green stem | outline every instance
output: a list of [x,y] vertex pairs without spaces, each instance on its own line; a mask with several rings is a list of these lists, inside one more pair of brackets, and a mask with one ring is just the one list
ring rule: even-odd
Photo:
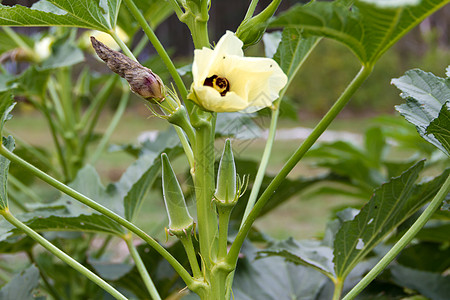
[[0,213],[7,221],[24,232],[33,239],[54,255],[85,276],[90,280],[95,283],[100,287],[117,299],[127,300],[128,299],[102,279],[68,255],[52,244],[36,232],[16,218],[7,210],[1,210]]
[[129,230],[144,240],[160,254],[164,258],[169,262],[188,286],[189,286],[193,283],[193,279],[183,266],[163,247],[141,229],[132,223],[103,206],[97,203],[91,199],[60,182],[37,168],[11,152],[2,145],[0,146],[0,155],[2,155],[12,162],[16,163],[45,182],[78,201],[88,206],[115,221]]
[[144,50],[146,45],[148,42],[148,38],[144,35],[143,35],[138,43],[133,49],[133,51],[132,51],[135,56],[138,57],[143,50]]
[[107,129],[103,135],[101,140],[95,152],[91,157],[90,163],[93,164],[99,159],[104,150],[114,131],[119,123],[128,103],[130,92],[129,94],[129,90],[124,90],[117,109]]
[[219,242],[218,259],[219,261],[225,259],[225,258],[227,254],[228,236],[228,229],[229,221],[231,213],[233,207],[218,207],[219,223]]
[[[123,0],[132,14],[142,28],[168,69],[183,99],[186,99],[187,95],[187,90],[182,80],[180,75],[178,74],[177,70],[169,56],[155,34],[145,19],[145,18],[132,0]],[[187,110],[190,111],[190,109]]]
[[344,283],[344,280],[340,278],[338,278],[334,284],[334,291],[332,300],[339,300],[341,296]]
[[49,91],[50,98],[52,101],[53,106],[56,117],[59,122],[61,131],[64,132],[66,131],[68,127],[67,125],[63,107],[59,96],[57,92],[55,84],[55,81],[52,77],[48,82],[47,87],[48,93]]
[[250,4],[248,9],[244,18],[244,20],[246,20],[252,17],[257,6],[258,2],[258,0],[252,0]]
[[18,191],[14,189],[9,189],[8,193],[10,197],[9,198],[10,201],[15,205],[22,211],[25,212],[29,212],[29,209],[26,208],[24,204],[20,201],[20,197],[18,195]]
[[124,240],[126,243],[129,250],[130,254],[134,261],[140,275],[152,299],[157,300],[161,300],[161,298],[148,272],[136,248],[133,243],[132,236],[131,234],[127,234],[124,238]]
[[59,69],[58,76],[58,81],[60,85],[60,91],[62,108],[67,126],[66,130],[70,130],[75,137],[74,127],[75,129],[75,118],[74,111],[73,107],[74,107],[72,95],[72,76],[71,68],[67,67]]
[[114,236],[112,235],[108,235],[103,241],[102,246],[97,250],[93,256],[98,259],[104,254],[107,248]]
[[210,124],[204,124],[196,129],[195,162],[195,188],[197,204],[197,212],[199,233],[200,251],[207,270],[207,277],[212,264],[216,259],[216,241],[218,224],[215,206],[212,202],[215,184],[214,171],[214,134]]
[[32,250],[30,248],[26,253],[31,263],[35,265],[37,267],[41,278],[44,283],[45,287],[51,296],[55,299],[60,299],[62,298],[58,293],[55,288],[51,285],[46,275],[43,271],[42,269],[36,261],[35,261]]
[[80,121],[78,126],[81,128],[85,128],[88,124],[89,121],[93,115],[96,108],[100,110],[103,106],[108,97],[111,93],[120,77],[113,75],[108,78],[107,81],[96,95],[91,103],[85,112]]
[[49,104],[45,102],[45,97],[43,97],[43,106],[41,110],[46,119],[49,126],[52,137],[57,153],[59,163],[62,169],[62,171],[64,175],[64,179],[67,183],[70,179],[70,177],[67,164],[64,155],[64,153],[58,138],[57,133],[56,127],[50,114],[49,110]]
[[32,200],[37,203],[41,203],[42,202],[38,195],[30,188],[26,185],[24,184],[14,176],[12,174],[8,174],[8,179],[10,183],[27,196]]
[[137,61],[136,57],[134,55],[126,45],[119,37],[114,29],[109,32],[109,33],[111,36],[116,42],[124,52],[125,54],[126,55],[136,61]]
[[34,158],[38,159],[42,164],[44,164],[49,167],[49,169],[53,172],[59,173],[58,172],[51,163],[49,158],[42,153],[19,136],[9,130],[5,128],[4,132],[8,135],[14,136],[15,141],[17,144],[21,144],[21,147],[31,154]]
[[183,12],[181,8],[176,0],[168,0],[169,4],[173,7],[172,8],[175,12],[178,18],[180,19],[180,18],[183,14]]
[[193,244],[192,240],[192,236],[190,232],[188,232],[186,236],[180,236],[179,238],[184,248],[188,258],[192,271],[193,275],[195,279],[199,279],[203,276],[202,275],[198,262],[196,253]]
[[266,203],[269,201],[273,193],[299,161],[311,147],[339,113],[345,106],[351,98],[351,97],[371,73],[373,67],[363,66],[361,69],[339,98],[310,134],[296,151],[289,159],[258,200],[239,231],[231,247],[227,257],[227,261],[231,266],[236,264],[240,249],[253,223]]
[[13,30],[9,27],[2,27],[2,28],[7,35],[16,43],[16,45],[28,51],[33,52],[33,49]]
[[[115,76],[109,80],[104,87],[100,92],[98,98],[96,97],[91,105],[93,105],[97,107],[93,116],[89,123],[80,147],[78,157],[84,158],[88,145],[91,140],[94,133],[94,130],[97,124],[100,117],[102,111],[115,85],[119,81],[113,80],[114,79],[119,79],[119,76]],[[84,128],[83,124],[89,120],[83,117],[81,123],[82,128]]]
[[342,300],[349,300],[354,298],[387,267],[397,256],[413,239],[437,210],[450,191],[450,175],[444,183],[429,205],[420,216],[402,237],[392,248],[372,269]]
[[209,18],[208,11],[208,1],[206,0],[201,1],[200,15],[195,17],[194,22],[194,27],[191,31],[195,48],[200,49],[204,47],[210,48],[207,23]]
[[189,166],[190,164],[190,169],[193,170],[194,168],[194,155],[191,147],[185,135],[183,130],[179,127],[175,125],[173,125],[174,129],[175,129],[178,136],[182,145],[184,151],[188,160]]
[[[187,139],[186,138],[183,132],[178,126],[174,126],[174,127],[182,145],[189,162],[191,169],[193,168],[193,164],[194,162],[192,150]],[[120,45],[125,53],[131,53],[127,46],[122,42]],[[166,101],[164,101],[162,105],[166,105]],[[119,40],[121,39],[117,36],[115,37]],[[131,58],[136,59],[133,55]],[[191,142],[194,142],[194,139],[192,139]]]
[[280,105],[280,101],[278,101],[276,109],[272,110],[272,114],[268,137],[260,164],[257,173],[254,183],[252,187],[248,202],[242,219],[241,228],[253,207],[256,201],[260,188],[262,184],[271,154],[272,149],[276,133],[276,130],[279,113]]

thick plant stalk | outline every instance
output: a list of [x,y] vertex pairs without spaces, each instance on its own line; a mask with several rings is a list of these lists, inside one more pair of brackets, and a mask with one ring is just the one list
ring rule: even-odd
[[431,217],[441,204],[450,191],[450,175],[444,183],[429,205],[409,229],[395,245],[391,249],[371,270],[342,300],[349,300],[353,299],[382,272],[413,239]]
[[24,232],[33,239],[54,255],[88,278],[90,280],[95,283],[100,287],[117,299],[124,300],[128,299],[102,279],[68,255],[52,244],[36,232],[16,218],[10,213],[8,209],[0,210],[0,214],[10,223]]

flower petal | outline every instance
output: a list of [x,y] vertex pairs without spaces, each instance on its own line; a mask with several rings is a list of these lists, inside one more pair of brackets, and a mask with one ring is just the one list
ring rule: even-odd
[[242,49],[243,43],[240,39],[236,37],[234,33],[228,30],[225,35],[221,37],[216,46],[213,50],[205,47],[201,49],[196,49],[194,52],[194,60],[192,70],[194,79],[196,85],[203,85],[204,80],[208,77],[214,75],[213,71],[213,67],[219,63],[220,63],[224,56],[233,55],[243,57],[243,51]]
[[198,103],[207,110],[218,112],[233,112],[242,110],[247,107],[247,102],[234,92],[228,92],[225,96],[221,96],[219,92],[213,88],[208,86],[203,86],[199,87],[194,87],[194,93],[197,99],[201,99],[201,103]]

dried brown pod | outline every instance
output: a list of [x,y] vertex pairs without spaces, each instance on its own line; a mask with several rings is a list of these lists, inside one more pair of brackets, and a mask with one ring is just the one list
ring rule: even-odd
[[111,49],[93,37],[91,35],[91,43],[98,56],[103,60],[112,71],[128,81],[130,87],[133,92],[147,100],[152,101],[162,102],[164,99],[165,90],[163,82],[157,74],[153,73],[151,69],[145,67],[121,53]]

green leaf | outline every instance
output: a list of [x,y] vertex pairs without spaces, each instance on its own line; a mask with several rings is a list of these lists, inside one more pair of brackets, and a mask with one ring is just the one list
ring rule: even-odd
[[124,199],[123,201],[125,217],[129,220],[133,220],[140,208],[144,199],[148,192],[150,187],[153,185],[159,174],[161,169],[161,162],[160,157],[161,153],[166,153],[171,159],[183,153],[179,140],[174,138],[174,131],[170,130],[165,132],[160,133],[154,143],[150,144],[145,144],[143,149],[144,154],[140,156],[136,162],[131,165],[123,175],[120,180],[116,185],[117,189],[124,191]]
[[373,196],[354,219],[343,224],[336,236],[334,244],[334,259],[336,274],[339,278],[345,278],[355,265],[359,262],[388,234],[431,199],[439,189],[450,172],[449,169],[437,177],[430,181],[420,184],[414,184],[424,166],[424,161],[421,161],[406,171],[400,176],[392,179],[374,191]]
[[[401,97],[406,99],[406,103],[401,105],[396,106],[396,110],[409,122],[416,126],[416,129],[423,138],[444,152],[449,153],[446,149],[448,142],[445,132],[449,127],[441,129],[439,124],[445,125],[448,120],[446,116],[448,115],[447,109],[443,107],[446,102],[450,101],[450,81],[436,76],[430,73],[415,69],[408,71],[401,77],[391,81],[394,85],[402,91]],[[433,135],[427,134],[427,129],[434,120],[439,117],[442,110],[442,115],[431,128],[432,131],[436,131],[443,144]]]
[[425,18],[449,2],[449,0],[423,0],[419,3],[415,1],[379,1],[365,0],[359,1],[349,10],[348,6],[351,1],[313,2],[306,5],[296,5],[276,18],[269,26],[276,27],[282,26],[292,28],[303,29],[304,33],[331,38],[344,44],[351,49],[363,64],[374,64],[380,56],[384,53],[404,35]]
[[262,251],[258,251],[258,258],[262,258],[270,256],[279,256],[285,258],[286,260],[294,263],[312,267],[330,278],[334,278],[335,276],[333,260],[333,251],[330,247],[322,245],[320,241],[312,240],[297,241],[291,238],[287,240],[279,242]]
[[108,31],[115,27],[116,22],[121,0],[42,0],[34,4],[31,8],[18,5],[11,7],[0,4],[0,26],[63,26],[87,28],[103,31]]
[[0,135],[1,135],[4,125],[12,116],[10,114],[15,105],[15,102],[13,105],[13,98],[11,93],[7,92],[2,92],[0,95]]
[[[436,272],[441,273],[446,271],[450,266],[450,248],[446,247],[442,247],[442,243],[425,243],[421,242],[409,246],[403,250],[396,260],[400,265],[422,271]],[[447,234],[445,243],[449,241],[450,235],[448,229],[443,233]]]
[[320,40],[320,38],[316,37],[304,37],[301,33],[301,29],[291,28],[287,28],[283,30],[281,41],[273,58],[277,61],[284,72],[288,77],[290,82],[301,67],[303,63]]
[[16,275],[0,290],[0,299],[5,300],[18,300],[16,299],[25,300],[31,300],[36,299],[33,294],[33,292],[39,285],[39,280],[40,278],[39,271],[33,264],[30,267]]
[[264,299],[267,300],[292,299],[319,299],[319,294],[325,284],[328,280],[325,276],[313,269],[303,266],[294,264],[286,261],[280,257],[269,257],[262,259],[254,260],[257,249],[248,244],[244,244],[243,250],[244,258],[240,259],[238,262],[232,291],[235,299],[244,300]]
[[[5,210],[8,206],[7,183],[7,179],[10,162],[8,159],[0,155],[0,210]],[[1,137],[3,141],[3,146],[10,151],[14,151],[13,150],[15,146],[14,139],[10,136],[6,138]]]
[[447,300],[450,293],[450,275],[443,275],[439,273],[435,273],[417,270],[412,268],[408,268],[400,265],[393,265],[390,269],[394,282],[409,289],[416,290],[429,299],[438,300]]
[[[152,0],[134,0],[134,2],[143,14],[145,18],[149,23],[150,26],[155,30],[160,24],[174,13],[171,5],[168,1]],[[130,36],[133,36],[140,27],[124,3],[122,3],[122,7],[119,14],[117,24],[120,27]]]
[[84,56],[82,51],[72,42],[65,39],[52,47],[52,54],[50,57],[43,61],[38,70],[45,70],[59,68],[74,65],[84,61]]
[[428,135],[432,134],[439,142],[445,150],[444,152],[450,157],[450,101],[443,105],[441,110],[437,118],[433,120],[430,124],[426,129],[426,134]]

